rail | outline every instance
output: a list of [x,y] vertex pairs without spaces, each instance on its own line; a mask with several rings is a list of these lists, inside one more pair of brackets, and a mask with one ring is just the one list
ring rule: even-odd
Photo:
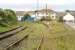
[[[0,40],[15,34],[23,30],[23,29],[25,29],[24,27],[19,27],[11,31],[4,33],[4,34],[0,34]],[[26,28],[27,28],[27,27]]]
[[[27,36],[28,36],[28,33],[25,33],[23,30],[26,28],[24,27],[25,28],[22,27],[20,28],[18,34],[17,32],[15,32],[17,30],[14,30],[14,32],[12,34],[17,33],[17,34],[14,35],[4,39],[0,40],[0,50],[5,50],[12,46],[13,45],[17,43]],[[21,31],[21,32],[20,33],[20,31]],[[7,33],[6,32],[6,34],[7,34]],[[10,34],[10,33],[9,32],[9,34]]]

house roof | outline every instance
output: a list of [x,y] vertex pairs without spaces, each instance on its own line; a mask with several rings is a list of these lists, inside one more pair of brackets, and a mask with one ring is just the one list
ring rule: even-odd
[[70,11],[70,14],[74,16],[75,18],[75,11]]
[[58,18],[59,17],[62,17],[67,14],[64,12],[56,12]]
[[56,12],[57,16],[58,17],[62,17],[66,15],[68,13],[69,13],[73,16],[75,17],[75,11],[70,11],[68,12]]
[[50,13],[54,11],[50,9],[49,9],[43,9],[39,10],[36,10],[36,12],[41,13],[47,13],[45,12]]
[[40,14],[45,14],[46,12],[49,13],[53,13],[53,10],[47,9],[39,9],[41,10],[29,11],[27,12],[28,14],[33,15],[37,13],[39,14],[42,13]]
[[25,12],[26,11],[16,11],[16,15],[19,16],[24,16]]

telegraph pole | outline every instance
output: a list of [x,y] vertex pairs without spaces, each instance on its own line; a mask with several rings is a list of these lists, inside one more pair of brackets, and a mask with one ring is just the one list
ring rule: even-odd
[[47,10],[47,2],[46,4],[46,18],[48,14],[47,13],[48,13]]
[[36,15],[38,18],[39,11],[38,13],[39,7],[39,0],[37,0],[37,4],[36,7],[37,5],[36,10]]

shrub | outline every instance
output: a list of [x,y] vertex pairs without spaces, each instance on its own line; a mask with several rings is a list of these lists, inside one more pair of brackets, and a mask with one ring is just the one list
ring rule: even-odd
[[22,21],[24,21],[30,17],[32,17],[28,14],[25,14],[22,19]]
[[63,22],[63,17],[59,17],[59,21],[58,19],[59,22]]

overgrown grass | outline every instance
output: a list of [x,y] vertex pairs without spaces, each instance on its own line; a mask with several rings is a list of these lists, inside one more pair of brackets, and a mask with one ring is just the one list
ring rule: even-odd
[[6,26],[4,26],[0,25],[0,32],[4,32],[12,29],[18,27],[16,26],[20,26],[20,23],[16,22],[17,23],[9,24],[10,25],[6,24]]
[[43,34],[42,34],[44,30],[44,28],[41,24],[35,23],[31,26],[31,28],[32,32],[30,34],[27,40],[27,48],[23,47],[23,50],[36,50],[37,48],[37,46],[38,48],[40,44],[42,39]]
[[47,36],[45,36],[44,42],[41,48],[41,50],[75,50],[75,46],[74,48],[75,44],[75,39],[74,41],[75,35],[75,31],[71,28],[68,27],[62,23],[56,22],[49,22],[51,23],[47,26],[51,27],[51,29],[52,29],[50,33],[47,33]]
[[[23,26],[30,26],[30,28],[27,31],[25,31],[25,33],[30,32],[30,34],[27,39],[24,39],[23,41],[21,41],[18,46],[15,47],[13,47],[13,49],[11,47],[10,50],[37,50],[38,46],[39,46],[42,38],[42,36],[44,40],[43,41],[41,46],[41,49],[40,50],[75,50],[75,41],[74,38],[75,38],[75,31],[72,28],[70,28],[62,23],[59,23],[59,22],[54,22],[54,21],[49,22],[49,24],[48,24],[49,28],[42,24],[40,23],[23,23]],[[49,29],[50,28],[50,29]]]
[[[13,49],[11,48],[9,49],[14,50],[19,50],[17,49],[22,50],[36,50],[37,48],[37,46],[38,48],[40,44],[43,36],[43,34],[45,27],[41,24],[36,23],[32,23],[29,28],[27,32],[26,30],[25,33],[29,32],[31,33],[29,35],[27,39],[24,39],[22,42],[21,41],[17,47],[13,47]],[[31,31],[32,32],[30,32],[30,31]]]

